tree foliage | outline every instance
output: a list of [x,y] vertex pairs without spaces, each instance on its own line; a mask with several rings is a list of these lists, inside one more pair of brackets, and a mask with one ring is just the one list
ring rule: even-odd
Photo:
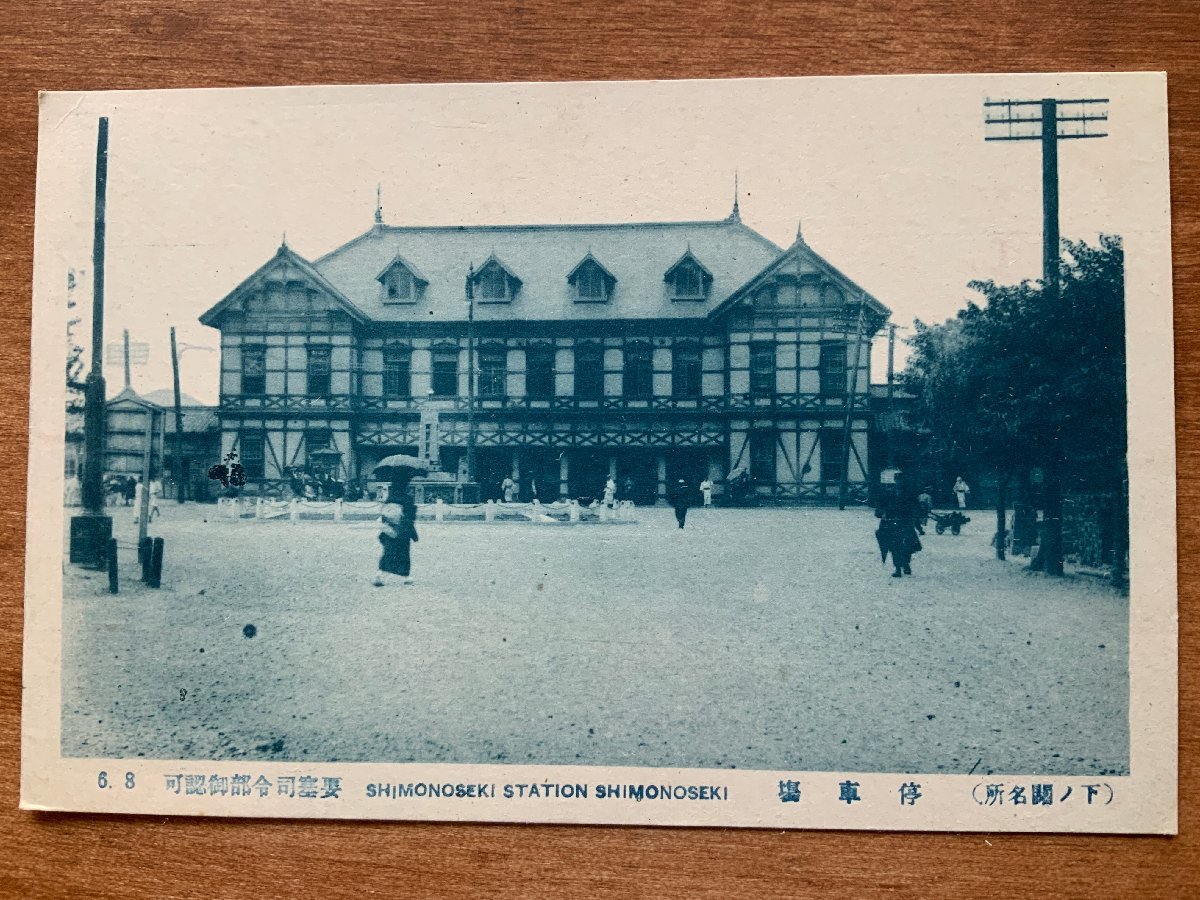
[[1006,474],[1061,459],[1101,468],[1125,455],[1126,424],[1123,248],[1119,237],[1101,235],[1098,246],[1066,241],[1059,298],[1028,281],[1007,287],[988,280],[969,284],[980,296],[943,325],[916,324],[916,334],[908,341],[913,349],[902,381],[918,399],[917,421],[931,433],[934,452],[956,459],[970,467]]

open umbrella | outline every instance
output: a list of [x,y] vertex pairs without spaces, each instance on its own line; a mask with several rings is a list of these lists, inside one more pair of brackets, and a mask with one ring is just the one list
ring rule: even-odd
[[424,475],[428,473],[428,469],[418,457],[405,454],[395,454],[384,458],[374,469],[373,476],[379,480],[394,481],[406,481],[417,475]]

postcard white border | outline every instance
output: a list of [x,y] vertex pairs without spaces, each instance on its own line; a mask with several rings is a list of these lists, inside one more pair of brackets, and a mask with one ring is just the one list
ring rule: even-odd
[[[91,214],[63,208],[57,201],[55,124],[84,104],[90,116],[137,96],[126,92],[42,95],[35,231],[26,565],[21,801],[23,809],[179,815],[859,829],[1149,833],[1170,834],[1177,831],[1177,635],[1173,359],[1166,81],[1164,73],[1101,74],[896,77],[912,82],[924,78],[975,78],[994,95],[1009,90],[1040,97],[1062,83],[1121,94],[1126,112],[1141,121],[1139,152],[1159,162],[1146,182],[1135,228],[1125,228],[1131,545],[1130,650],[1130,776],[951,775],[664,769],[608,767],[313,763],[74,759],[60,756],[60,698],[64,423],[62,375],[63,317],[54,313],[62,266],[55,240],[64,216]],[[281,776],[339,777],[342,785],[339,798],[245,797],[175,794],[167,790],[168,776],[190,773],[224,776],[251,772],[275,782]],[[594,786],[590,798],[367,799],[367,784],[423,782],[504,785],[578,783]],[[594,787],[601,784],[714,785],[724,789],[727,800],[599,799]],[[1049,806],[983,806],[970,796],[981,783],[1025,784],[1054,782],[1055,802]],[[395,88],[318,87],[251,90],[298,91],[329,99],[351,92],[358,101]],[[839,802],[838,784],[848,779],[859,783],[860,803]],[[898,791],[905,782],[920,784],[920,800],[911,806],[900,803]],[[799,781],[799,799],[781,802],[779,781]],[[1087,805],[1086,785],[1099,783],[1112,789]],[[169,92],[181,102],[214,94],[210,90]],[[134,790],[122,787],[125,772],[134,772]],[[1075,802],[1058,802],[1069,786]],[[98,788],[100,771],[114,787]]]

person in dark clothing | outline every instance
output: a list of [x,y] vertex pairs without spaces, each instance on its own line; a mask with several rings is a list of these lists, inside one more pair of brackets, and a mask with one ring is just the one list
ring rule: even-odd
[[679,479],[677,483],[672,489],[668,497],[669,501],[674,508],[676,520],[680,529],[684,529],[688,509],[690,504],[690,491],[684,479]]
[[388,492],[388,501],[383,508],[378,539],[383,548],[377,574],[373,584],[378,587],[385,584],[385,573],[400,575],[405,585],[413,583],[410,577],[411,567],[410,544],[419,540],[415,527],[416,509],[415,503],[408,493],[406,484],[392,484]]
[[915,494],[908,490],[901,473],[897,473],[896,482],[884,493],[875,515],[881,520],[876,535],[882,558],[886,562],[888,554],[891,554],[894,567],[893,577],[899,578],[906,574],[911,576],[911,559],[913,554],[921,549],[918,534],[918,525],[921,515],[921,507]]

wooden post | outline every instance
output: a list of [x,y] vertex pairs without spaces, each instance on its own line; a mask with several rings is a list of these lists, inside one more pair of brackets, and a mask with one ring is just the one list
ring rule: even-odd
[[107,547],[107,563],[108,585],[109,592],[113,594],[117,594],[119,589],[118,582],[118,541],[114,538],[110,538]]
[[175,437],[173,475],[176,483],[177,502],[183,504],[186,499],[187,486],[183,473],[183,462],[182,458],[183,436],[180,379],[175,327],[170,327],[170,342],[173,373]]
[[141,482],[141,494],[138,514],[139,532],[139,542],[143,541],[147,536],[150,506],[150,484],[151,460],[153,445],[153,434],[154,414],[152,408],[148,407],[145,410],[146,419],[145,436],[145,446]]
[[164,548],[165,544],[163,538],[159,537],[153,539],[151,559],[151,567],[150,578],[148,583],[151,588],[159,588],[161,584],[161,579],[163,564]]

